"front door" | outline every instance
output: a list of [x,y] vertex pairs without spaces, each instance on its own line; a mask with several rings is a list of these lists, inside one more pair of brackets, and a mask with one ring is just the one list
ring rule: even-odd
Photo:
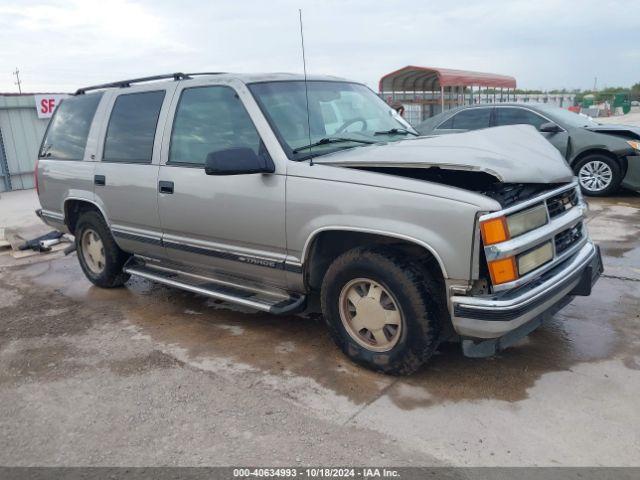
[[[503,106],[496,106],[495,121],[496,126],[523,124],[533,125],[537,130],[545,123],[549,123],[548,119],[526,108]],[[566,158],[569,137],[567,132],[563,130],[560,132],[540,132],[551,144],[559,150],[562,155]]]
[[206,175],[204,168],[205,160],[210,153],[240,147],[251,148],[258,155],[269,155],[253,122],[236,90],[228,85],[209,85],[200,86],[180,86],[173,105],[173,121],[167,125],[165,136],[167,154],[160,168],[158,204],[163,232],[163,243],[171,259],[195,268],[208,270],[212,275],[229,274],[277,286],[285,286],[284,262],[286,253],[285,220],[285,175],[277,172],[273,174],[247,174],[220,176]]

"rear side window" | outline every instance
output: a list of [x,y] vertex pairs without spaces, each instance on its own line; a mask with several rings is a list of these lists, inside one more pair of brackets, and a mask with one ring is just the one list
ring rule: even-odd
[[83,160],[87,139],[93,118],[103,93],[95,93],[93,94],[73,96],[65,99],[56,110],[48,127],[40,149],[39,156],[65,160]]
[[258,133],[240,99],[232,88],[223,86],[189,88],[183,91],[176,111],[171,140],[168,164],[204,165],[208,154],[232,148],[243,147],[252,149],[257,155],[261,154],[261,140]]
[[539,128],[543,124],[547,122],[547,120],[531,111],[527,109],[500,107],[496,109],[496,125],[501,126],[507,125],[526,124]]
[[491,108],[471,108],[473,109],[464,110],[457,114],[448,121],[452,122],[450,127],[438,127],[441,128],[459,129],[468,130],[472,130],[484,128],[488,128],[490,124]]
[[103,161],[110,162],[139,163],[150,163],[152,159],[154,139],[159,115],[165,95],[164,91],[140,92],[139,93],[123,94],[118,97],[114,104],[107,129],[103,157]]

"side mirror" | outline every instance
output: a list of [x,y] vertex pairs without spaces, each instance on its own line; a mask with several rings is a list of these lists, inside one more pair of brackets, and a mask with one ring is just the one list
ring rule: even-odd
[[268,155],[257,155],[252,149],[245,147],[237,147],[210,153],[207,155],[205,163],[205,173],[208,175],[235,175],[265,173],[272,173],[276,170],[273,162]]
[[552,122],[547,122],[542,124],[539,128],[540,133],[541,132],[548,133],[557,133],[562,131],[561,127],[558,125]]

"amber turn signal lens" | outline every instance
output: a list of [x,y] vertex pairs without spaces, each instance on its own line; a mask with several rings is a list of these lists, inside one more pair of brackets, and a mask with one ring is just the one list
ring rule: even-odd
[[492,219],[480,223],[481,231],[484,244],[489,245],[505,241],[509,239],[509,235],[505,217],[500,217]]
[[510,257],[502,259],[496,260],[488,263],[490,273],[492,282],[495,285],[512,281],[518,278],[515,260],[514,257]]

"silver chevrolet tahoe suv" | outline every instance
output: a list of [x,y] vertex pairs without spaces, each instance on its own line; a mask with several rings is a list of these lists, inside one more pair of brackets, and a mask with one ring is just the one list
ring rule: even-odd
[[89,281],[106,288],[121,286],[132,275],[277,315],[305,310],[308,299],[319,298],[326,325],[338,346],[351,360],[375,370],[393,374],[409,374],[425,362],[443,341],[460,340],[465,356],[489,356],[528,334],[576,295],[588,295],[602,269],[599,251],[588,236],[584,220],[586,207],[571,171],[555,149],[530,126],[510,126],[439,137],[419,137],[413,128],[366,86],[337,78],[283,74],[175,74],[84,87],[63,102],[54,114],[40,148],[35,175],[41,207],[37,214],[49,225],[74,235],[80,264]]

